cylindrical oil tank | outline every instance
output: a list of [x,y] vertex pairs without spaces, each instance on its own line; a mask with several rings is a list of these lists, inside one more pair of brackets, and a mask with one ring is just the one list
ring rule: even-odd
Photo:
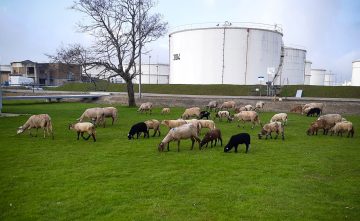
[[358,61],[353,61],[352,64],[352,78],[351,85],[354,86],[360,86],[360,60],[356,60]]
[[335,84],[335,76],[332,72],[328,71],[330,72],[326,72],[324,76],[324,85],[327,86],[334,86]]
[[[169,82],[169,65],[167,64],[144,64],[141,66],[142,76],[142,84],[168,84]],[[135,79],[134,77],[133,83],[138,83],[139,81],[139,77],[138,75]],[[138,66],[137,69],[138,71]]]
[[313,69],[311,70],[310,85],[317,85],[322,86],[324,85],[324,81],[326,70],[324,69]]
[[311,68],[312,62],[310,61],[306,61],[305,64],[305,74],[304,85],[310,85],[311,72]]
[[305,69],[306,51],[306,50],[298,48],[290,47],[284,47],[284,61],[282,71],[280,76],[281,84],[282,85],[300,85],[304,84]]
[[280,61],[282,42],[282,30],[275,26],[253,26],[249,25],[225,23],[224,25],[197,28],[193,27],[173,32],[169,35],[170,53],[170,69],[169,84],[225,84],[254,85],[259,83],[258,77],[264,77],[265,81],[272,80],[267,77],[267,72],[268,68],[278,69]]

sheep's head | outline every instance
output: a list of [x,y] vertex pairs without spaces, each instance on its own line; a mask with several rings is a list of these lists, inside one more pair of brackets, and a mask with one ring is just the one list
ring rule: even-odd
[[224,148],[224,152],[229,152],[233,147],[228,145],[227,144]]
[[133,135],[129,134],[127,136],[130,141],[133,137]]
[[263,135],[264,136],[266,133],[266,132],[263,128],[259,134],[258,133],[258,138],[261,139]]
[[69,130],[73,129],[74,124],[73,126],[73,124],[69,124],[68,127]]
[[164,151],[165,144],[162,142],[158,145],[158,151],[160,152]]
[[17,131],[17,134],[20,134],[24,132],[24,130],[23,126],[20,126]]

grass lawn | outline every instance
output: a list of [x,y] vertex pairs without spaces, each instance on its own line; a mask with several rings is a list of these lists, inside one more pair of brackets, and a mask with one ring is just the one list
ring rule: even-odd
[[[198,147],[190,151],[191,141],[181,141],[181,151],[177,152],[175,143],[170,144],[170,152],[159,153],[156,147],[168,131],[162,126],[160,136],[127,141],[127,134],[132,124],[152,118],[159,119],[177,119],[182,112],[183,108],[173,108],[171,115],[163,116],[157,108],[151,116],[137,113],[135,108],[119,106],[119,121],[113,126],[109,125],[105,128],[97,128],[97,142],[77,140],[75,132],[67,130],[67,125],[79,117],[85,108],[92,107],[97,104],[64,103],[6,102],[4,106],[3,112],[35,114],[48,113],[52,117],[55,130],[55,139],[31,137],[27,134],[15,135],[17,127],[21,125],[27,120],[28,116],[0,118],[0,220],[209,220],[360,220],[360,136],[357,129],[360,128],[360,116],[344,116],[355,124],[355,137],[306,136],[305,132],[310,122],[316,119],[289,113],[289,121],[285,131],[285,140],[258,140],[256,135],[259,131],[259,125],[252,130],[250,125],[238,129],[237,123],[217,122],[217,126],[222,131],[225,145],[231,135],[245,131],[251,133],[252,143],[249,154],[245,154],[245,147],[241,146],[239,153],[223,153],[223,147],[208,148],[199,152]],[[261,121],[268,121],[274,113],[260,113]]]

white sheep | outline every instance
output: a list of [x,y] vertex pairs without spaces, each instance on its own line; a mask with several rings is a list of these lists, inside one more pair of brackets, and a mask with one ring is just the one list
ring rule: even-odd
[[36,135],[34,136],[37,136],[38,130],[39,128],[43,128],[43,135],[45,139],[47,133],[49,135],[51,134],[53,140],[54,138],[54,137],[51,119],[49,115],[47,114],[40,114],[38,115],[33,115],[29,117],[29,118],[24,125],[20,126],[17,131],[17,134],[23,133],[25,130],[29,130],[29,135],[33,136],[31,132],[31,131],[32,128],[36,128]]
[[302,108],[302,114],[306,114],[311,110],[309,109],[315,108],[319,108],[321,111],[322,113],[324,106],[324,104],[322,103],[307,103],[309,104],[305,104]]
[[216,110],[216,109],[218,106],[218,102],[216,101],[210,101],[208,105],[206,105],[206,108],[211,111],[212,110]]
[[255,109],[258,110],[263,109],[263,108],[265,104],[263,101],[258,101],[255,106]]
[[186,124],[181,126],[174,128],[171,129],[159,145],[158,148],[159,151],[164,151],[165,145],[167,145],[167,149],[169,152],[169,142],[173,141],[177,141],[178,143],[178,152],[180,151],[179,147],[180,143],[180,140],[185,139],[191,139],[192,143],[192,145],[191,149],[193,149],[194,144],[195,140],[199,143],[199,150],[200,148],[200,140],[198,136],[197,129],[193,124]]
[[202,127],[200,122],[198,121],[200,120],[194,119],[189,119],[191,120],[186,120],[185,119],[186,123],[191,124],[193,124],[197,129],[198,134],[200,134],[201,130]]
[[230,115],[229,111],[218,111],[215,116],[215,118],[219,118],[220,122],[222,119],[223,118],[227,118],[228,120],[230,119]]
[[244,107],[246,111],[250,111],[256,109],[251,105],[245,105]]
[[145,102],[147,103],[142,103],[137,111],[143,113],[143,112],[148,113],[149,111],[151,115],[152,111],[152,107],[154,105],[150,102]]
[[199,120],[200,123],[202,128],[210,128],[208,129],[212,130],[216,128],[215,124],[213,120]]
[[276,121],[264,125],[261,131],[258,135],[259,139],[263,138],[261,137],[265,135],[266,135],[266,139],[267,139],[269,135],[272,140],[272,136],[271,133],[274,132],[276,133],[276,137],[275,138],[276,140],[280,132],[282,136],[283,141],[284,139],[284,129],[281,123],[282,122],[276,122]]
[[[242,123],[249,122],[253,123],[252,130],[257,122],[259,124],[261,125],[260,120],[258,114],[254,111],[241,111],[241,112],[234,115],[234,118],[238,119],[239,123],[240,121],[244,122]],[[238,123],[238,127],[240,126]]]
[[[81,133],[81,137],[85,140],[87,140],[92,136],[95,143],[96,141],[96,131],[95,126],[93,123],[87,122],[78,122],[80,123],[71,124],[69,125],[69,129],[77,132],[77,140],[79,140],[79,136]],[[89,135],[86,139],[83,135],[85,132]]]
[[161,114],[169,114],[170,112],[170,108],[163,108],[161,112]]
[[77,119],[79,122],[83,122],[84,119],[87,118],[94,121],[95,124],[98,125],[103,124],[103,127],[105,127],[105,118],[104,109],[102,108],[97,107],[93,108],[89,108],[85,110],[81,117]]
[[118,112],[118,110],[114,107],[104,107],[103,109],[104,113],[104,117],[106,118],[110,118],[111,116],[112,120],[112,125],[115,123],[113,122],[117,120]]
[[148,120],[144,122],[146,125],[148,129],[149,131],[149,129],[153,129],[154,131],[153,137],[155,136],[158,131],[158,135],[159,137],[161,133],[160,132],[160,122],[158,120],[154,119],[150,120]]
[[184,112],[181,117],[183,119],[189,119],[191,117],[195,117],[199,118],[200,116],[201,109],[198,107],[190,107],[192,108],[187,108]]
[[180,126],[187,123],[186,122],[186,121],[182,119],[177,119],[179,120],[165,120],[161,121],[161,124],[166,126],[170,129],[169,130],[176,127]]
[[331,124],[335,125],[335,123],[340,122],[341,122],[343,118],[342,117],[340,114],[325,114],[327,115],[323,115],[318,118],[318,120],[324,119],[325,120],[327,124],[331,125]]
[[286,113],[279,113],[277,114],[276,114],[271,118],[270,123],[273,122],[278,122],[278,121],[283,123],[283,125],[286,125],[287,124],[288,116]]
[[352,138],[354,134],[354,128],[352,123],[348,121],[340,121],[342,122],[338,122],[330,129],[331,135],[330,133],[331,137],[335,132],[338,136],[340,133],[341,137],[343,132],[347,132],[348,133],[347,137],[349,137],[351,135]]
[[235,108],[235,101],[226,101],[225,103],[224,101],[222,105],[221,105],[219,109],[221,110],[225,109],[227,110],[233,108]]

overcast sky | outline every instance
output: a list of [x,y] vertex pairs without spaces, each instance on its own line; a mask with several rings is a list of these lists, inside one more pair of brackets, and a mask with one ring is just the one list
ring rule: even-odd
[[[169,29],[186,24],[212,22],[255,22],[271,24],[281,24],[283,28],[285,45],[299,45],[307,49],[307,60],[312,61],[312,67],[330,70],[336,74],[338,82],[351,79],[352,60],[360,59],[360,0],[216,0],[158,0],[154,10],[162,14],[164,21],[169,22]],[[67,8],[72,5],[73,0],[0,0],[0,64],[8,64],[13,61],[32,60],[38,62],[47,62],[48,60],[44,53],[54,53],[61,44],[66,45],[70,43],[90,43],[91,37],[76,32],[76,22],[83,18],[80,14]],[[152,51],[152,62],[168,63],[168,35],[149,46]]]

